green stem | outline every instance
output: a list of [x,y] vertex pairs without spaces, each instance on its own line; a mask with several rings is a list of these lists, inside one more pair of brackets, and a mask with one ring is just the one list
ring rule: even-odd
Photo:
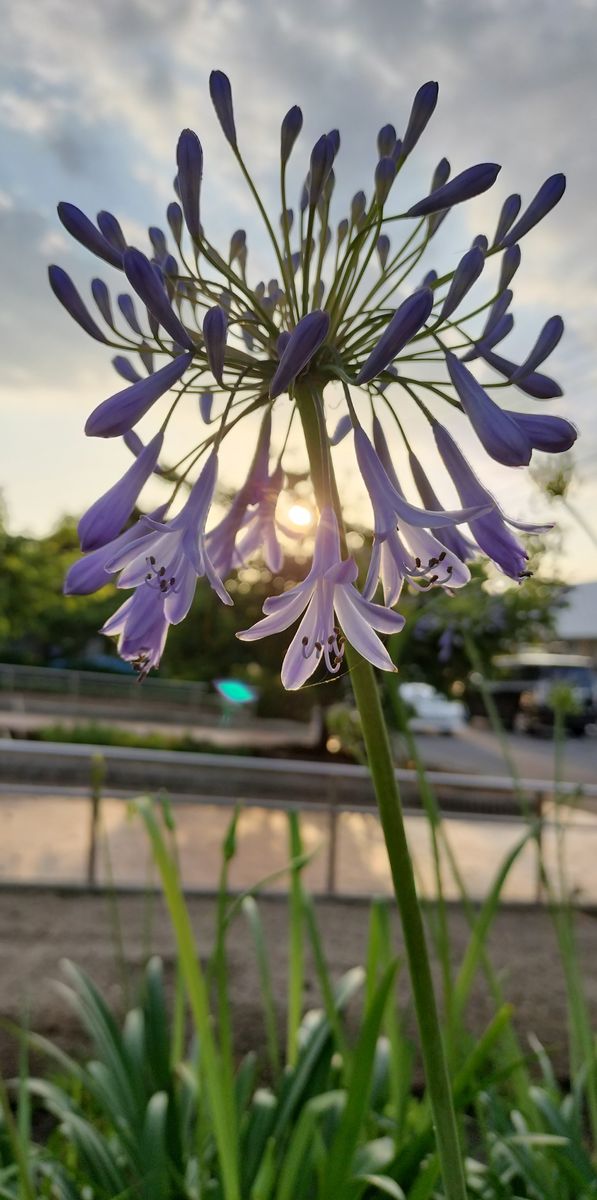
[[[412,862],[407,841],[402,807],[392,757],[389,739],[373,669],[348,643],[346,653],[354,695],[360,715],[365,743],[390,865],[396,899],[400,913],[418,1023],[424,1067],[435,1130],[446,1200],[466,1200],[466,1187],[457,1125],[444,1045],[440,1027],[422,916],[417,895]],[[318,501],[321,506],[328,502],[328,494],[322,484],[327,482],[337,505],[337,497],[328,444],[321,436],[319,418],[322,402],[308,386],[298,385],[295,395],[303,426]]]
[[446,1200],[465,1200],[466,1188],[455,1113],[444,1046],[439,1021],[421,911],[417,896],[412,863],[406,836],[402,806],[395,775],[388,735],[373,669],[352,647],[347,646],[346,653],[351,672],[352,687],[359,712],[390,865],[396,898],[400,912],[420,1036],[426,1079],[436,1133],[438,1154],[441,1164]]

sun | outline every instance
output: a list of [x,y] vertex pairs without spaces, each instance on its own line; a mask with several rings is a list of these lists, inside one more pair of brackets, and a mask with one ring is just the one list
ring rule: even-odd
[[293,525],[305,529],[313,523],[313,514],[311,510],[303,504],[292,504],[288,512],[288,518]]

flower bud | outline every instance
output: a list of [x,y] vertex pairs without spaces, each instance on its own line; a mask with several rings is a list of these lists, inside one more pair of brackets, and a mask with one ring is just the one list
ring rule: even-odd
[[481,163],[467,169],[428,196],[409,208],[406,215],[410,217],[422,217],[449,208],[455,204],[460,203],[486,191],[493,185],[501,168],[498,164],[488,163]]
[[176,154],[178,170],[179,193],[186,226],[193,241],[197,243],[201,236],[200,213],[200,193],[203,169],[203,153],[201,144],[196,134],[191,129],[186,129],[181,132],[178,142]]
[[296,141],[301,131],[303,123],[303,115],[300,107],[294,105],[287,113],[282,121],[281,132],[281,156],[282,166],[285,166],[291,154]]
[[209,85],[210,93],[215,111],[225,136],[231,146],[236,150],[237,144],[230,80],[222,71],[215,70],[210,73]]
[[48,270],[50,286],[55,296],[75,321],[94,339],[104,343],[108,340],[91,316],[71,279],[63,269],[55,265],[51,265]]
[[222,385],[228,322],[226,313],[223,307],[215,306],[206,313],[203,323],[203,333],[208,361],[211,371],[218,383]]

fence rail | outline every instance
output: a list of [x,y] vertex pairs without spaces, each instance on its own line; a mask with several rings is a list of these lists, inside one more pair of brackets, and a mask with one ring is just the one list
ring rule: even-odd
[[0,693],[34,693],[76,699],[133,701],[138,705],[141,700],[146,707],[176,705],[221,711],[221,705],[217,696],[210,694],[208,684],[199,682],[148,678],[144,683],[141,694],[136,675],[49,667],[34,667],[1,663],[0,668]]
[[[375,811],[375,800],[367,768],[358,766],[225,755],[139,750],[130,748],[56,744],[2,739],[0,743],[0,779],[6,790],[38,795],[88,796],[90,803],[89,836],[86,854],[88,886],[97,884],[97,841],[102,795],[122,799],[141,792],[166,792],[172,804],[258,808],[285,812],[298,809],[327,814],[327,857],[325,891],[336,895],[338,822],[343,813]],[[509,778],[465,775],[431,770],[426,774],[444,816],[472,821],[517,821],[532,816],[544,826],[547,807],[554,799],[553,785],[542,779],[522,779],[517,792]],[[422,814],[416,771],[396,769],[408,815]],[[597,785],[564,783],[558,786],[559,799],[596,801]],[[540,899],[539,885],[534,898]]]

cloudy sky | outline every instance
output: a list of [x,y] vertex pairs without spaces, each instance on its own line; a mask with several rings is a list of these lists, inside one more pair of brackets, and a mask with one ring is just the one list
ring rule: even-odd
[[[131,462],[124,447],[84,438],[82,428],[89,410],[116,389],[108,353],[75,326],[52,298],[46,279],[47,262],[56,261],[70,272],[85,295],[92,274],[114,283],[109,270],[66,237],[55,215],[56,202],[67,198],[92,215],[103,207],[118,215],[129,240],[146,248],[146,225],[163,223],[174,171],[174,149],[180,128],[190,125],[200,134],[205,150],[204,220],[213,241],[225,248],[232,229],[247,227],[255,280],[273,273],[233,160],[210,107],[207,80],[213,66],[227,71],[233,83],[239,136],[263,194],[276,212],[279,121],[291,104],[301,103],[305,117],[302,170],[315,137],[336,125],[342,130],[336,217],[357,187],[370,190],[377,128],[389,120],[403,130],[414,91],[426,79],[440,80],[440,104],[403,181],[405,204],[425,193],[434,164],[446,153],[454,173],[481,159],[504,164],[496,187],[461,214],[449,216],[441,252],[457,260],[480,230],[491,235],[503,197],[516,190],[528,201],[546,176],[563,169],[569,188],[559,207],[523,242],[523,265],[515,281],[516,328],[504,350],[513,358],[524,356],[546,318],[561,311],[568,331],[547,369],[565,386],[565,399],[552,405],[580,427],[574,500],[597,531],[597,284],[596,171],[592,123],[595,107],[596,0],[504,0],[326,0],[32,0],[4,0],[0,113],[0,247],[5,293],[0,311],[0,402],[2,413],[0,480],[11,529],[45,532],[63,512],[80,512]],[[546,508],[525,475],[493,465],[470,443],[478,468],[515,517],[537,517]],[[589,538],[563,515],[565,558],[562,567],[570,582],[597,577],[597,557]],[[356,513],[362,500],[346,457],[341,460],[342,478]],[[225,477],[233,485],[237,460],[228,459]]]

